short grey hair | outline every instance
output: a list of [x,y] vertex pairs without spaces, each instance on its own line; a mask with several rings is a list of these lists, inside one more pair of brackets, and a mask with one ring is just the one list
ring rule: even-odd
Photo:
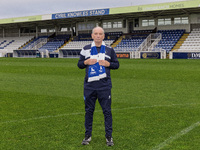
[[103,28],[99,26],[95,27],[94,27],[92,31],[93,34],[95,32],[93,31],[97,28],[103,29],[102,30],[104,35],[105,32]]

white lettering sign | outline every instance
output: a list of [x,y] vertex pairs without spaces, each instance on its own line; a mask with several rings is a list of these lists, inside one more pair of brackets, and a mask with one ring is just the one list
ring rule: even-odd
[[54,14],[52,15],[52,19],[55,19],[68,18],[80,17],[91,16],[104,15],[109,14],[109,9],[99,9],[97,10],[93,10],[79,11],[66,13],[62,13]]
[[192,53],[192,58],[200,58],[200,53]]

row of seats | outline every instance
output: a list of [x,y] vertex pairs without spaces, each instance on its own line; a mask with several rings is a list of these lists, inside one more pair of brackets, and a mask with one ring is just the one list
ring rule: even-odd
[[40,51],[47,50],[50,52],[52,52],[56,50],[61,47],[64,43],[70,39],[70,35],[58,35],[53,38],[49,39],[49,41],[41,47],[39,49]]
[[195,28],[191,31],[200,31],[200,28]]
[[0,49],[3,49],[14,42],[14,40],[9,41],[11,40],[6,41],[8,40],[4,40],[4,41],[0,43]]
[[157,33],[161,33],[162,34],[162,38],[159,42],[155,47],[154,49],[162,49],[166,50],[166,52],[172,51],[170,50],[174,47],[181,37],[185,32],[185,30],[158,30]]
[[40,36],[36,38],[31,41],[23,47],[20,49],[24,50],[28,50],[39,49],[37,48],[41,47],[41,43],[44,42],[42,43],[47,43],[48,36]]
[[45,44],[40,48],[38,49],[41,50],[48,50],[50,52],[57,50],[60,46],[64,44],[64,41],[56,41],[52,42],[48,42]]
[[[86,45],[88,45],[92,43],[91,33],[90,35],[90,33],[86,33],[84,34],[80,34],[76,37],[74,37],[72,41],[71,41],[61,48],[62,49],[81,49]],[[122,32],[108,32],[110,33],[105,33],[105,37],[104,40],[105,44],[111,46],[114,41],[119,38],[122,34]]]
[[[148,33],[148,30],[144,30],[140,31],[135,31],[133,32],[134,34],[130,36],[129,37],[122,40],[114,49],[116,51],[136,51],[143,42],[151,32]],[[163,49],[167,51],[167,52],[171,51],[171,50],[175,45],[181,37],[184,34],[185,30],[158,30],[157,33],[161,33],[162,34],[162,38],[155,47],[154,50],[159,49]],[[146,35],[144,34],[140,34],[142,33],[146,33]]]
[[[92,43],[92,40],[88,40],[84,41],[72,41],[67,44],[63,47],[60,49],[81,49],[86,45],[88,45]],[[105,44],[110,46],[113,42],[115,40],[104,40]]]
[[134,34],[130,35],[123,36],[123,38],[119,44],[115,47],[114,48],[115,51],[136,51],[139,47],[141,44],[147,37],[151,32],[147,32],[150,30],[142,30],[140,31],[135,31]]
[[53,37],[43,36],[39,36],[41,37],[36,38],[29,43],[21,49],[26,50],[28,50],[37,49],[41,51],[46,50],[48,50],[50,52],[54,51],[61,47],[65,42],[69,40],[70,36],[71,35],[58,35]]
[[131,33],[138,33],[136,34],[141,33],[153,33],[155,31],[153,30],[132,30]]
[[1,51],[9,52],[13,52],[13,50],[17,50],[18,49],[27,42],[31,40],[32,38],[33,40],[33,36],[25,36],[23,37],[12,37],[0,38],[0,47]]
[[198,27],[197,29],[193,29],[184,42],[180,47],[178,50],[179,51],[199,51],[200,49],[200,30]]
[[157,33],[168,34],[181,34],[185,32],[185,29],[176,29],[174,30],[158,30]]

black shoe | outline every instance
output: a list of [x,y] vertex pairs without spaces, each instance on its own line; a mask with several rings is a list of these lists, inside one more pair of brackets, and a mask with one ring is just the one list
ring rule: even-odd
[[91,140],[91,136],[87,135],[86,135],[81,144],[84,145],[88,145]]
[[107,146],[113,146],[115,144],[113,142],[113,138],[109,136],[106,137]]

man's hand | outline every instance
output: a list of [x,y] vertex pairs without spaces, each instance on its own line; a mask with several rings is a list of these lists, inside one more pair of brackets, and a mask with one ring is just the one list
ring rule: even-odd
[[87,65],[93,65],[97,63],[97,59],[88,59],[84,61],[84,64]]
[[110,63],[108,61],[104,60],[99,60],[99,65],[106,67],[109,67],[110,65]]

